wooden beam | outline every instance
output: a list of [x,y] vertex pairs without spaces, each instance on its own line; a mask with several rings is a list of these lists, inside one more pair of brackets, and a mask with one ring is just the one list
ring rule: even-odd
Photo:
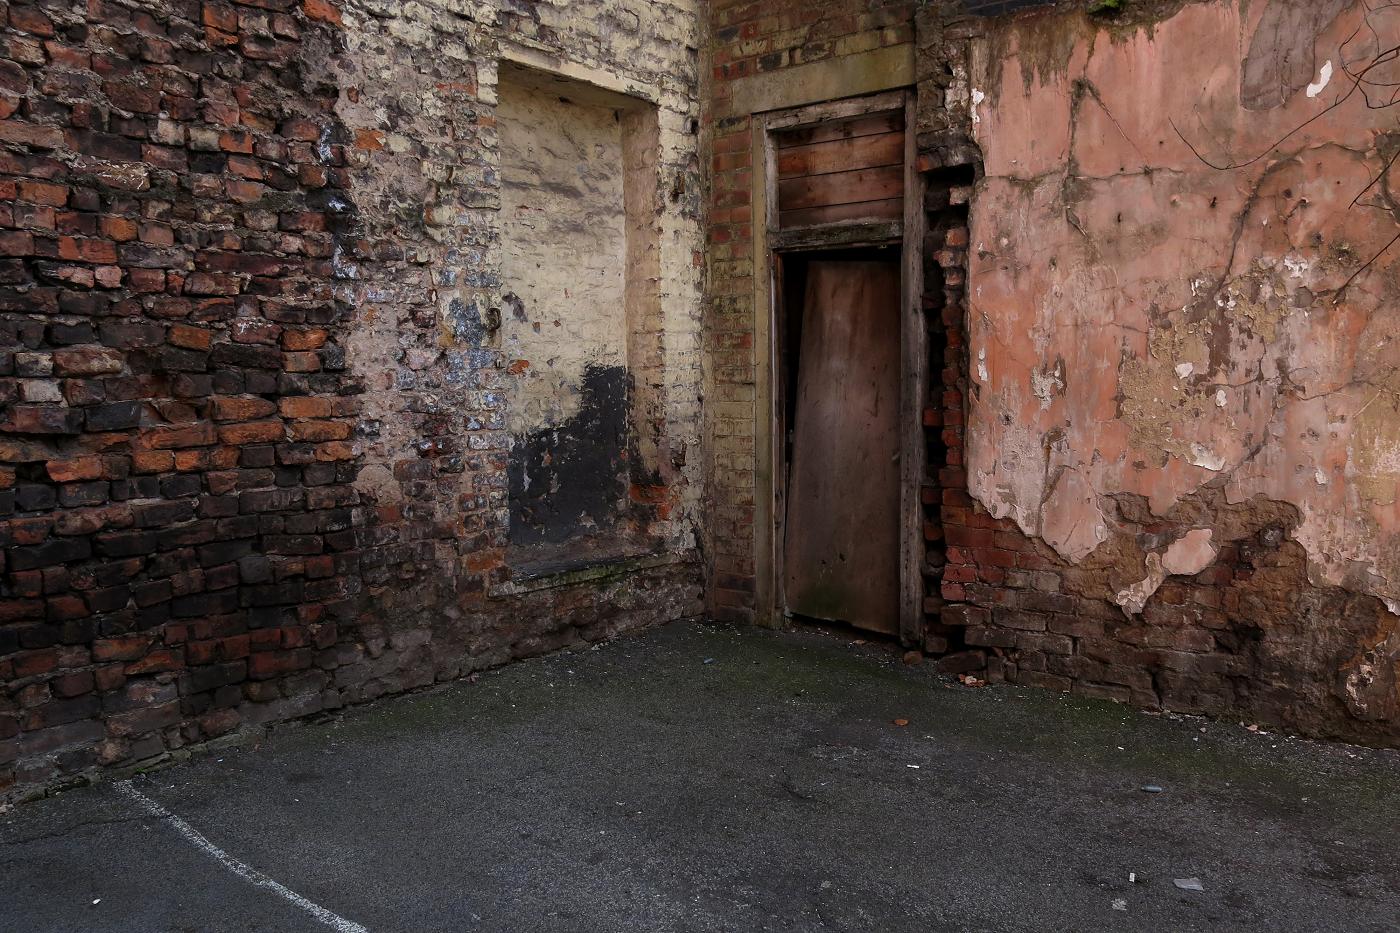
[[[923,648],[924,628],[924,556],[922,488],[926,470],[926,444],[922,413],[927,400],[929,374],[927,324],[922,306],[923,278],[923,243],[926,227],[922,178],[917,168],[916,133],[906,131],[903,176],[904,213],[903,234],[902,316],[901,473],[900,519],[901,523],[900,640],[905,646]],[[905,95],[906,126],[914,126],[914,94]]]
[[854,139],[872,135],[881,135],[894,132],[903,133],[904,115],[899,109],[886,112],[842,119],[830,119],[822,123],[781,131],[775,135],[775,143],[780,152],[787,149],[806,145]]
[[886,246],[902,242],[903,224],[901,220],[872,223],[829,224],[823,226],[798,229],[784,229],[772,234],[770,246],[775,250],[786,252],[874,246]]
[[886,199],[784,211],[780,213],[780,228],[785,230],[837,225],[845,225],[896,220],[903,220],[903,202],[901,197]]

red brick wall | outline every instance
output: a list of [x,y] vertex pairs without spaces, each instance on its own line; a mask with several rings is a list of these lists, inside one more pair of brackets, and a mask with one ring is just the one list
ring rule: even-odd
[[333,10],[278,1],[249,5],[175,3],[158,10],[96,0],[85,5],[9,3],[3,38],[0,174],[3,267],[0,303],[0,417],[0,535],[5,545],[0,681],[10,687],[0,718],[0,784],[41,781],[99,762],[146,756],[164,747],[161,729],[178,729],[188,741],[218,735],[239,724],[240,683],[311,668],[314,651],[337,642],[333,606],[354,593],[363,547],[354,526],[352,431],[357,407],[334,328],[345,312],[329,295],[334,198],[348,198],[342,142],[326,96],[295,94],[285,81],[308,35],[332,29]]
[[[101,766],[136,766],[260,723],[319,712],[698,609],[698,569],[687,562],[508,596],[489,595],[509,578],[503,563],[505,460],[497,354],[481,345],[485,306],[453,301],[440,320],[436,292],[451,277],[486,279],[475,231],[459,221],[489,164],[481,134],[494,132],[490,110],[480,104],[473,68],[445,58],[406,65],[406,76],[452,104],[427,133],[462,183],[403,188],[424,173],[425,143],[394,147],[384,129],[347,126],[339,111],[361,99],[345,61],[342,11],[324,0],[90,0],[0,4],[0,744],[0,793],[75,779]],[[353,358],[380,347],[391,365]],[[400,112],[392,129],[418,132]],[[461,339],[444,351],[443,325]],[[529,17],[501,26],[530,32]]]
[[947,566],[957,552],[949,546],[946,522],[959,523],[968,503],[963,456],[965,433],[965,392],[968,384],[965,327],[966,304],[967,208],[971,193],[972,167],[957,166],[927,173],[925,203],[927,231],[923,246],[924,286],[923,306],[927,317],[929,357],[929,397],[925,399],[923,419],[926,438],[926,481],[922,495],[925,535],[925,651],[944,656],[944,670],[980,669],[985,664],[982,656],[963,653],[963,629],[944,620],[945,601],[964,598],[950,582],[960,577],[960,568]]

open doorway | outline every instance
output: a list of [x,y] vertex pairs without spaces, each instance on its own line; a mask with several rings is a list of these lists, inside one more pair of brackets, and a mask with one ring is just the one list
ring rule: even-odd
[[893,636],[900,633],[901,381],[901,271],[899,246],[885,246],[779,254],[780,406],[781,464],[778,519],[783,607],[790,616],[843,624]]

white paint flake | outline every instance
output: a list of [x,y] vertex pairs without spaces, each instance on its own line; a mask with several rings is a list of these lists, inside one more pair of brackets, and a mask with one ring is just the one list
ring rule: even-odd
[[1315,469],[1315,481],[1319,486],[1328,485],[1328,478],[1324,471],[1320,468]]
[[1114,602],[1119,605],[1128,616],[1141,614],[1147,602],[1168,576],[1162,566],[1161,557],[1158,553],[1149,553],[1146,558],[1147,577],[1116,592],[1114,596]]
[[985,362],[986,358],[986,352],[984,347],[978,351],[978,377],[980,382],[985,383],[989,382],[989,373]]
[[1180,379],[1185,379],[1191,376],[1194,371],[1194,365],[1189,362],[1184,362],[1179,364],[1175,368],[1175,372]]
[[1225,467],[1225,458],[1199,443],[1192,443],[1191,448],[1191,457],[1190,462],[1206,469],[1218,472]]
[[1215,396],[1215,403],[1217,407],[1224,408],[1227,404],[1227,395],[1224,389],[1217,389]]
[[1309,268],[1309,264],[1306,260],[1284,257],[1283,263],[1289,273],[1293,278],[1300,279],[1304,277]]
[[974,127],[981,123],[981,119],[978,108],[985,99],[985,93],[977,88],[972,88],[971,93],[971,119]]
[[1333,63],[1329,60],[1322,65],[1319,74],[1318,81],[1309,85],[1306,89],[1306,94],[1308,98],[1315,98],[1322,92],[1329,83],[1333,74]]

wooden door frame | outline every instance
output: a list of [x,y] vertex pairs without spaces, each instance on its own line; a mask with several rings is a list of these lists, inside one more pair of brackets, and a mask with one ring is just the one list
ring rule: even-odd
[[[913,91],[893,91],[754,115],[751,123],[752,189],[755,332],[754,540],[757,622],[775,627],[786,624],[782,590],[781,514],[783,438],[774,426],[781,423],[783,397],[779,336],[780,292],[776,279],[781,254],[810,250],[898,244],[902,247],[901,267],[900,530],[900,576],[899,637],[905,646],[920,647],[924,636],[923,593],[924,542],[921,498],[926,456],[923,421],[929,383],[926,324],[922,307],[922,256],[925,225],[922,178],[916,168],[915,97]],[[840,223],[793,230],[778,229],[776,159],[774,141],[775,132],[894,110],[905,112],[904,205],[902,221]]]

